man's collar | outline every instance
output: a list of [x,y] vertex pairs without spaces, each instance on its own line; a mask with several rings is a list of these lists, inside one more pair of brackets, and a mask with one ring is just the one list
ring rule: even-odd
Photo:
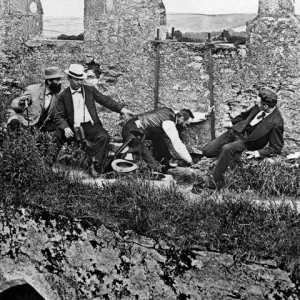
[[53,94],[46,85],[45,93],[47,96]]

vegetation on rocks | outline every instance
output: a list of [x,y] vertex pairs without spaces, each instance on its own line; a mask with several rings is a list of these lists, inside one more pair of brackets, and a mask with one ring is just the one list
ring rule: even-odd
[[[37,142],[37,136],[25,130],[11,134],[6,134],[3,143],[3,155],[0,161],[1,183],[1,190],[0,201],[7,210],[13,207],[30,207],[36,215],[46,212],[52,215],[61,215],[80,220],[86,226],[103,224],[121,234],[128,230],[132,230],[142,235],[148,236],[157,240],[165,240],[172,247],[179,249],[205,249],[231,253],[236,257],[250,260],[273,259],[282,267],[293,270],[294,277],[299,278],[300,220],[298,212],[287,205],[273,206],[266,202],[259,205],[252,202],[254,192],[233,193],[228,190],[224,190],[220,193],[210,193],[204,192],[192,201],[188,201],[185,195],[174,188],[164,189],[156,189],[147,181],[135,180],[135,177],[129,177],[115,184],[108,184],[101,188],[82,184],[80,180],[76,181],[70,180],[65,172],[55,174],[46,162],[51,156],[51,148],[45,135]],[[273,181],[271,175],[271,171],[267,172],[265,164],[261,164],[260,168],[255,169],[258,173],[251,176],[253,182],[247,183],[247,179],[238,181],[233,177],[228,187],[233,188],[235,183],[240,188],[257,181],[258,187],[263,177],[258,171],[266,173],[264,178],[273,183],[280,171],[273,173]],[[264,191],[270,191],[272,184],[264,185]],[[280,168],[273,163],[272,168]],[[295,181],[289,184],[296,185]]]

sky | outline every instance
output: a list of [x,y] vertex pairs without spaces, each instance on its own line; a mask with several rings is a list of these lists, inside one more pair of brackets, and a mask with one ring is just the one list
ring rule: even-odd
[[[258,9],[258,4],[259,0],[164,0],[165,8],[166,6],[167,13],[187,13],[210,14],[218,14],[241,13],[257,13]],[[83,17],[84,5],[84,0],[41,0],[44,11],[44,16],[57,16],[59,17],[64,16]],[[300,0],[295,0],[296,14],[300,14]]]

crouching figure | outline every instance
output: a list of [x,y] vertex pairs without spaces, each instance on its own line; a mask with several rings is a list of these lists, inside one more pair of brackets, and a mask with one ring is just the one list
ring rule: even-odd
[[197,117],[188,109],[183,109],[178,112],[173,111],[171,108],[163,107],[158,109],[139,114],[128,121],[125,124],[122,130],[123,141],[125,142],[131,139],[131,149],[139,148],[140,155],[150,168],[155,170],[157,168],[157,164],[147,147],[136,138],[137,135],[143,136],[145,140],[151,140],[154,154],[160,161],[164,161],[168,163],[172,163],[172,160],[177,159],[183,160],[188,166],[193,164],[192,158],[185,145],[180,139],[179,134],[182,128],[192,123],[203,121],[211,114],[212,108],[209,109],[207,113],[197,113]]

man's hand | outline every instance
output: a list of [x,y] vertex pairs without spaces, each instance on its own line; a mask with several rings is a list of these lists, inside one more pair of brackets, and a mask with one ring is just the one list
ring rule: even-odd
[[64,129],[64,131],[66,138],[72,138],[74,135],[73,131],[71,130],[72,129],[68,127]]
[[215,106],[211,106],[213,107],[209,107],[208,111],[205,113],[205,117],[207,118],[207,117],[211,116],[211,114],[214,110]]
[[123,115],[125,120],[127,120],[131,118],[133,115],[134,117],[134,113],[131,111],[125,108],[123,108],[120,113]]
[[225,128],[232,128],[233,126],[232,122],[230,121],[228,122],[227,122],[222,126]]
[[257,151],[245,151],[245,154],[249,156],[245,157],[248,159],[256,158],[260,156],[257,156]]

